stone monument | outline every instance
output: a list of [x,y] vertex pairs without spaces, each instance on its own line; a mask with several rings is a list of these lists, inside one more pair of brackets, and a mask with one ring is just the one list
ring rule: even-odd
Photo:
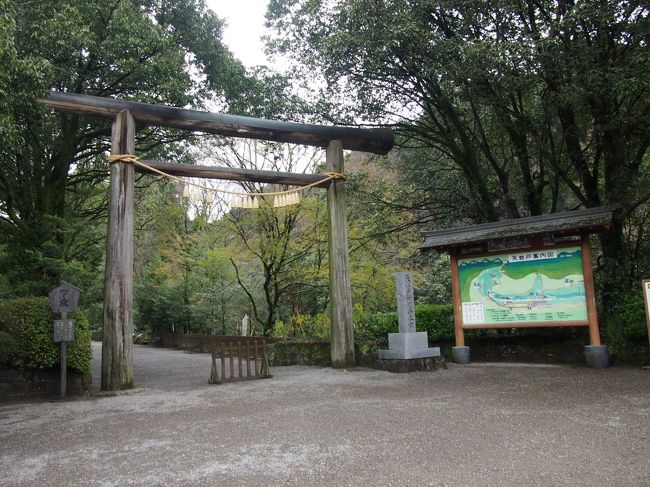
[[408,359],[418,359],[441,356],[439,347],[428,348],[428,332],[416,332],[416,324],[414,298],[411,272],[401,272],[396,274],[396,285],[398,312],[399,333],[389,333],[389,350],[378,350],[379,358],[383,360]]

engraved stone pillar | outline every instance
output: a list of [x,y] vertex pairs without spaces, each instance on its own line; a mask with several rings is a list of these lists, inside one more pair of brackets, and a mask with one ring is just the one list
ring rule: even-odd
[[398,313],[399,333],[389,333],[389,350],[379,350],[379,359],[414,359],[434,357],[440,356],[440,347],[428,348],[428,336],[427,332],[417,332],[416,327],[415,308],[411,273],[407,272],[401,272],[396,274],[396,289],[398,309]]

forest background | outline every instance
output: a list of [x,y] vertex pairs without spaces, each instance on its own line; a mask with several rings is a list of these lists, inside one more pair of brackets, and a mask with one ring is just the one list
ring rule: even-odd
[[[56,113],[34,103],[50,89],[258,117],[317,123],[391,127],[397,135],[396,148],[386,157],[347,154],[347,199],[355,327],[369,326],[372,316],[395,309],[393,273],[404,269],[414,271],[418,303],[441,306],[450,303],[449,261],[419,254],[420,231],[615,204],[619,209],[614,231],[592,239],[599,310],[606,342],[615,350],[624,350],[627,340],[645,334],[640,279],[650,276],[650,125],[650,9],[644,2],[599,0],[591,2],[533,0],[455,1],[405,0],[271,0],[267,13],[267,50],[284,60],[273,67],[246,68],[222,43],[223,21],[200,0],[0,1],[0,300],[43,294],[61,279],[83,288],[82,305],[92,330],[102,328],[103,266],[106,226],[109,122]],[[181,186],[163,179],[143,175],[136,182],[135,269],[135,325],[137,332],[235,333],[244,313],[250,315],[255,333],[287,337],[327,339],[329,332],[327,276],[326,206],[323,193],[314,189],[296,206],[255,210],[229,209],[223,200],[210,201],[204,191],[183,199]],[[159,128],[138,128],[136,151],[141,158],[288,171],[322,171],[324,154],[320,150],[282,144],[254,143]],[[245,190],[270,190],[249,184]]]

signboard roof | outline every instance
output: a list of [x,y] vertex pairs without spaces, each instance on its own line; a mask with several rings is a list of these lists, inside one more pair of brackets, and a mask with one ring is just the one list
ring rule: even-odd
[[600,233],[610,230],[615,213],[619,207],[612,206],[563,212],[488,223],[426,232],[422,232],[424,242],[420,249],[424,251],[429,250],[444,251],[455,248],[468,247],[485,243],[491,240],[541,235],[568,236],[586,233]]

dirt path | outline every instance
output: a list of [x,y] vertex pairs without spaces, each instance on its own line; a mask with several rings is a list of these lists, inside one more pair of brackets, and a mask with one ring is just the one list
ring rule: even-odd
[[350,372],[316,367],[274,367],[274,379],[216,386],[208,384],[209,356],[135,346],[136,384],[145,389],[130,395],[75,401],[0,406],[0,486],[46,485],[137,486],[164,485],[440,485],[469,486],[502,485],[633,486],[650,485],[650,371],[638,369],[595,370],[571,367],[476,364],[436,372],[401,375],[365,369]]

